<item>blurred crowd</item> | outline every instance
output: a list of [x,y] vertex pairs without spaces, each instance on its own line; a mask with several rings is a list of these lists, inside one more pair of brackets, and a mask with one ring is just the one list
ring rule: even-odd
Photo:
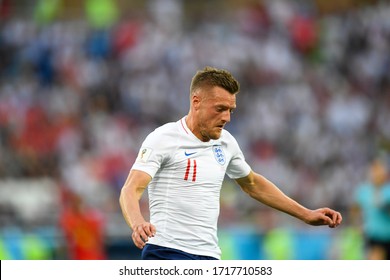
[[[115,0],[87,0],[83,6],[84,16],[64,18],[59,15],[67,8],[64,1],[38,1],[23,15],[13,12],[11,1],[0,1],[0,180],[51,178],[60,192],[71,191],[109,217],[110,228],[127,232],[119,213],[118,195],[144,137],[152,130],[165,122],[177,120],[187,113],[190,81],[195,71],[207,65],[229,69],[241,82],[241,91],[237,98],[238,107],[227,127],[236,137],[253,168],[273,181],[288,194],[308,207],[327,206],[346,211],[352,202],[351,194],[358,183],[365,179],[368,165],[375,156],[388,152],[390,148],[390,16],[390,5],[386,0],[330,14],[320,14],[316,5],[311,1],[231,1],[225,6],[217,6],[218,1],[201,1],[203,9],[187,7],[191,1],[169,0],[146,1],[139,9],[122,10]],[[249,201],[227,180],[225,194],[222,198],[221,225],[227,226],[245,221],[258,221],[258,205]]]

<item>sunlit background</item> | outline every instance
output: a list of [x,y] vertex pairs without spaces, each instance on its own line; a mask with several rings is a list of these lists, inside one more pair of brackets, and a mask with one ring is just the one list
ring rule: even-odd
[[[291,217],[260,205],[242,193],[232,181],[227,178],[222,189],[219,234],[224,259],[364,259],[363,239],[360,225],[351,222],[349,211],[356,185],[367,178],[367,166],[373,157],[387,153],[390,145],[390,4],[386,1],[320,0],[314,1],[250,0],[224,1],[156,0],[152,1],[126,0],[0,0],[0,259],[139,259],[140,251],[132,244],[131,233],[121,214],[118,201],[119,193],[144,137],[156,127],[168,121],[176,121],[188,112],[189,105],[189,85],[195,71],[207,65],[229,69],[242,85],[237,99],[238,106],[227,129],[234,134],[253,169],[269,178],[291,197],[310,208],[328,206],[338,210],[344,215],[344,224],[337,229],[309,226]],[[140,202],[147,218],[147,192]]]

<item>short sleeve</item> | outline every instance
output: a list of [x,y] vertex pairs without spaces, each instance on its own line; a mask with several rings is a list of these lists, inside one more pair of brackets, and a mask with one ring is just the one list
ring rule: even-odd
[[244,156],[237,142],[234,137],[230,135],[230,139],[228,144],[229,146],[229,151],[232,153],[232,157],[227,168],[226,173],[231,179],[236,179],[241,178],[246,176],[250,173],[251,169],[249,165],[246,161]]
[[142,144],[139,150],[138,155],[131,169],[134,170],[138,170],[143,171],[149,174],[153,178],[158,170],[159,170],[167,155],[164,145],[167,141],[162,141],[163,134],[159,130],[155,130],[148,135]]

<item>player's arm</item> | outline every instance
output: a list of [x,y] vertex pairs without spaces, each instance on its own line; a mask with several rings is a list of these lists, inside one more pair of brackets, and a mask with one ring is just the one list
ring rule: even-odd
[[156,228],[151,224],[145,220],[141,212],[139,202],[144,191],[151,180],[150,175],[142,171],[135,170],[131,170],[121,191],[119,201],[122,212],[125,220],[129,226],[133,231],[132,238],[136,246],[141,249],[145,246],[145,242],[148,241],[148,238],[154,236],[156,232]]
[[330,227],[337,227],[341,222],[342,218],[340,213],[328,208],[320,208],[315,210],[311,210],[303,206],[283,193],[279,188],[270,181],[261,175],[251,171],[248,176],[235,180],[245,192],[250,196],[260,202],[271,207],[295,217],[311,225],[327,225]]

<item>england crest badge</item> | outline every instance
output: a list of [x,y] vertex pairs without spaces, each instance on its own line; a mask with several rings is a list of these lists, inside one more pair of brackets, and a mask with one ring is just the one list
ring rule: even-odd
[[216,161],[221,165],[224,165],[226,161],[224,153],[221,145],[214,145],[212,148]]

